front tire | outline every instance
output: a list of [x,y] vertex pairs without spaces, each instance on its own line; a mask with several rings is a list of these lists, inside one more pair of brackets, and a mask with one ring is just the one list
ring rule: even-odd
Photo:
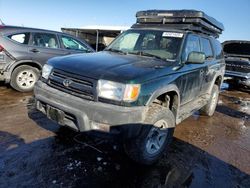
[[11,80],[10,85],[16,90],[22,92],[27,92],[32,91],[35,83],[38,79],[40,74],[38,69],[27,65],[23,65],[18,67],[13,71],[11,78]]
[[175,124],[175,118],[172,112],[168,109],[157,104],[153,104],[150,108],[147,114],[147,117],[145,121],[147,125],[143,125],[142,129],[137,137],[129,140],[125,140],[124,147],[125,151],[130,158],[134,161],[138,163],[146,165],[150,165],[154,163],[161,157],[164,152],[168,147],[172,140]]

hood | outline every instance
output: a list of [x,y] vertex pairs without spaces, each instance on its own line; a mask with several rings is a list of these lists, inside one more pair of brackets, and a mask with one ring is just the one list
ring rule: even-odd
[[143,81],[149,80],[162,75],[166,75],[166,70],[170,75],[172,71],[173,62],[168,62],[158,59],[150,57],[139,56],[135,55],[124,55],[116,53],[103,51],[103,52],[84,54],[76,54],[68,56],[59,57],[53,58],[48,61],[48,64],[52,65],[55,69],[59,69],[71,73],[95,79],[103,79],[120,82],[127,83],[140,83]]
[[229,41],[225,41],[223,44],[223,49],[225,56],[229,56],[242,57],[250,58],[250,41],[231,40]]

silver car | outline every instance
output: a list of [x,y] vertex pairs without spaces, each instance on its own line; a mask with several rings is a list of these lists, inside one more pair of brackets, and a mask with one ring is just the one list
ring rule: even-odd
[[48,59],[57,56],[62,56],[77,53],[85,53],[94,52],[94,50],[84,41],[78,39],[70,35],[59,32],[51,31],[47,30],[30,28],[11,26],[4,26],[0,26],[0,81],[4,81],[6,83],[10,83],[11,86],[18,91],[23,92],[27,92],[32,90],[36,81],[38,80],[43,64],[45,64]]

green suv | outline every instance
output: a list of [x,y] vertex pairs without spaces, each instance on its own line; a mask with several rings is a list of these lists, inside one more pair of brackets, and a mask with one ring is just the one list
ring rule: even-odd
[[137,23],[119,36],[102,52],[87,54],[81,54],[51,58],[43,68],[41,79],[36,84],[34,90],[36,101],[36,108],[61,125],[66,126],[78,131],[100,130],[110,132],[119,130],[123,136],[125,150],[129,157],[140,164],[151,164],[157,161],[171,142],[175,126],[199,109],[203,115],[212,116],[215,110],[218,98],[220,86],[222,82],[225,70],[225,65],[221,45],[216,39],[223,29],[223,25],[202,12],[193,10],[171,11],[154,11],[142,11],[137,13]]

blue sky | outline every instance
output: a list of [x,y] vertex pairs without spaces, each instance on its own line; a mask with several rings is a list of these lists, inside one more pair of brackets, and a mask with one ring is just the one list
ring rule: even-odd
[[250,40],[250,0],[239,0],[235,1],[225,0],[126,0],[128,1],[108,0],[104,1],[92,0],[87,1],[81,0],[33,0],[0,0],[0,17],[5,24],[34,27],[55,30],[60,30],[61,27],[78,27],[90,25],[114,25],[131,26],[135,21],[135,15],[136,11],[150,9],[194,9],[201,10],[223,23],[226,29],[224,33],[220,36],[220,41],[233,39]]

